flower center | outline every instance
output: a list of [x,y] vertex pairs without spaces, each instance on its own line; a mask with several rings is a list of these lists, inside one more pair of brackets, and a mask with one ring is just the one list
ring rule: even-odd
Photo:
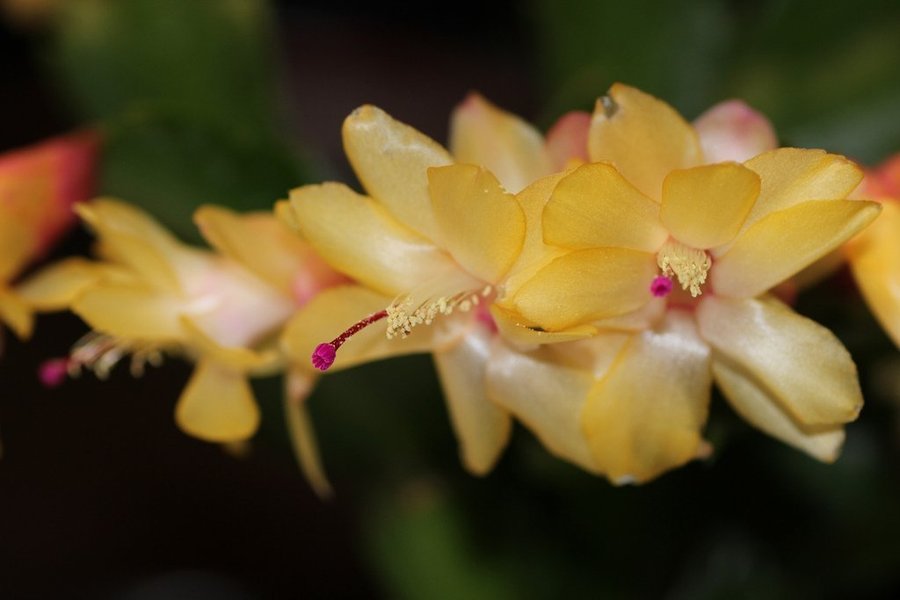
[[[706,281],[712,262],[709,256],[705,251],[690,247],[671,239],[662,246],[657,255],[657,263],[663,276],[677,279],[683,290],[689,290],[692,297],[698,297],[702,292],[701,287]],[[653,294],[657,295],[654,289]]]

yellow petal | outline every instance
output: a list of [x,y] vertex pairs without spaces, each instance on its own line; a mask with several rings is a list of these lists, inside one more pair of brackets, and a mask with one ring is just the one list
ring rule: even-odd
[[521,286],[511,300],[511,305],[528,320],[548,331],[558,331],[599,319],[621,315],[641,307],[652,298],[649,287],[657,271],[656,258],[651,254],[622,248],[599,248],[572,252],[554,260]]
[[445,149],[428,137],[409,126],[395,120],[382,110],[372,106],[367,105],[356,109],[345,121],[343,127],[343,141],[346,154],[365,190],[380,203],[399,221],[428,238],[434,238],[434,220],[428,195],[426,172],[429,167],[451,164],[452,159]]
[[0,323],[5,322],[15,333],[19,338],[24,339],[30,337],[33,327],[33,315],[29,305],[14,293],[0,287]]
[[843,200],[827,200],[802,203],[768,215],[739,235],[726,253],[715,260],[710,275],[713,288],[717,294],[737,298],[747,298],[760,295],[838,247],[870,223],[879,213],[881,207],[875,202]]
[[278,352],[272,348],[265,348],[261,350],[255,350],[247,348],[223,345],[205,332],[195,319],[184,316],[179,319],[184,333],[184,343],[196,352],[206,357],[213,359],[216,363],[244,373],[251,372],[255,375],[270,375],[282,365]]
[[760,189],[760,178],[752,171],[735,163],[723,163],[670,172],[663,183],[663,197],[660,212],[661,220],[676,239],[689,246],[700,249],[707,249],[730,242],[737,234],[755,201]]
[[22,269],[32,256],[37,243],[35,232],[29,230],[8,216],[0,215],[0,282],[9,281]]
[[[532,352],[521,352],[499,343],[488,366],[487,378],[490,397],[520,420],[542,443],[552,454],[569,461],[591,472],[597,471],[581,426],[581,411],[595,378],[594,369],[570,364],[560,359],[557,347],[539,349]],[[605,353],[605,358],[597,358],[597,368],[602,374],[622,347],[626,337],[603,336],[602,342],[594,345]]]
[[708,346],[700,339],[690,316],[680,311],[670,311],[660,328],[634,335],[611,367],[608,374],[591,391],[581,416],[584,430],[595,464],[615,483],[645,482],[696,457],[703,443],[701,432],[707,418],[711,381]]
[[503,191],[498,182],[490,172],[472,165],[452,165],[445,167],[429,169],[428,174],[432,205],[440,243],[466,271],[485,282],[496,283],[509,269],[521,251],[525,235],[525,216],[514,196]]
[[109,283],[101,283],[86,290],[73,302],[71,310],[85,321],[92,329],[122,338],[167,342],[180,340],[184,335],[179,318],[185,307],[185,302],[176,296],[140,286]]
[[863,403],[856,368],[848,352],[830,331],[814,322],[797,314],[774,298],[732,300],[711,296],[703,299],[696,312],[701,334],[715,349],[717,361],[732,363],[775,397],[787,412],[801,424],[810,427],[829,427],[855,420]]
[[589,138],[589,154],[593,162],[605,161],[614,163],[625,178],[646,195],[655,200],[660,200],[662,181],[669,172],[675,169],[692,167],[704,162],[698,138],[693,128],[669,105],[634,88],[620,84],[614,84],[605,98],[598,100],[593,116]]
[[284,416],[293,450],[302,472],[316,493],[321,498],[330,498],[333,494],[333,489],[323,468],[314,428],[312,424],[306,402],[314,384],[315,376],[305,372],[292,371],[286,374],[284,400]]
[[542,135],[532,126],[518,117],[500,109],[476,93],[471,93],[464,102],[455,109],[451,117],[450,134],[450,152],[457,162],[474,164],[485,167],[498,178],[506,190],[516,193],[538,178],[551,173],[552,169],[550,158],[545,149]]
[[715,105],[698,117],[693,124],[699,136],[705,159],[708,163],[715,163],[729,161],[743,162],[764,152],[774,149],[777,145],[777,137],[771,124],[767,118],[740,100],[728,100]]
[[177,425],[185,432],[200,439],[211,442],[224,443],[246,440],[256,432],[260,419],[260,413],[249,384],[245,377],[241,372],[219,364],[211,360],[201,360],[197,365],[193,374],[176,406],[175,417]]
[[16,292],[24,301],[37,310],[44,311],[62,310],[68,307],[80,293],[91,286],[104,276],[105,267],[82,258],[67,258],[42,269],[16,286]]
[[561,179],[554,190],[543,212],[544,241],[549,244],[569,248],[619,247],[654,252],[661,246],[669,235],[658,219],[659,206],[635,188],[609,163],[595,163],[581,166]]
[[[393,300],[361,286],[341,286],[326,290],[314,298],[296,314],[286,326],[282,338],[282,346],[292,360],[299,368],[312,369],[310,358],[317,344],[330,342],[352,325],[370,315],[386,308]],[[382,321],[369,326],[354,335],[340,347],[330,371],[338,370],[359,364],[393,356],[431,351],[436,327],[418,327],[407,337],[388,340],[386,336],[386,323]]]
[[209,243],[221,253],[235,260],[285,293],[292,294],[301,274],[306,287],[305,296],[310,297],[323,288],[337,283],[342,280],[298,235],[276,219],[272,213],[262,212],[240,214],[223,207],[207,205],[199,208],[194,215],[194,220]]
[[462,462],[471,473],[482,476],[491,470],[509,441],[512,422],[507,412],[493,403],[488,397],[486,389],[486,370],[491,358],[492,347],[495,339],[491,331],[475,322],[456,343],[441,351],[434,354],[434,360],[447,404],[453,429],[459,442]]
[[790,148],[780,148],[760,155],[746,162],[745,166],[759,174],[761,181],[760,195],[745,223],[745,229],[768,214],[811,200],[825,200],[845,198],[862,180],[863,174],[859,167],[844,157],[817,150]]
[[367,197],[357,194],[342,184],[328,183],[321,185],[305,186],[291,191],[291,202],[303,235],[323,258],[340,271],[376,290],[392,296],[408,291],[424,280],[428,280],[437,273],[454,265],[453,260],[432,243],[411,231],[396,221],[377,203]]
[[596,334],[598,328],[588,325],[583,325],[559,331],[544,331],[532,323],[527,321],[515,312],[495,304],[490,307],[490,313],[502,337],[516,346],[527,347],[573,341],[590,337]]
[[758,382],[731,364],[714,359],[712,365],[715,380],[730,404],[739,415],[752,425],[775,438],[808,454],[824,462],[833,462],[837,458],[845,438],[842,426],[808,430],[800,426]]
[[900,203],[886,200],[883,204],[883,211],[870,227],[852,241],[848,247],[848,256],[853,274],[869,306],[895,344],[900,348]]

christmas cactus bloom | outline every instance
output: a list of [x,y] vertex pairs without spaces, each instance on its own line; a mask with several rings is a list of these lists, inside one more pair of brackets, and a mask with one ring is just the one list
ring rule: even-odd
[[895,155],[877,168],[867,172],[862,188],[862,193],[881,202],[883,210],[874,223],[846,246],[846,253],[852,273],[867,303],[884,329],[899,348],[900,346],[900,155]]
[[16,278],[28,264],[46,253],[50,247],[76,220],[71,205],[90,197],[99,139],[95,134],[88,132],[50,140],[34,146],[0,155],[0,323],[5,323],[20,337],[25,338],[30,334],[33,322],[33,308],[28,298],[29,282],[14,283]]
[[[81,218],[97,233],[100,261],[51,269],[40,283],[43,297],[69,297],[72,310],[94,330],[76,345],[65,362],[69,373],[88,368],[104,378],[119,361],[130,355],[131,373],[140,375],[146,363],[156,364],[166,352],[196,360],[196,368],[176,407],[175,420],[182,430],[203,440],[224,443],[245,440],[255,433],[261,416],[246,377],[276,373],[286,365],[276,342],[281,328],[293,314],[324,288],[345,280],[326,266],[303,241],[269,213],[236,214],[226,209],[212,206],[201,207],[194,216],[203,234],[218,253],[185,246],[141,210],[118,201],[102,199],[76,208]],[[309,382],[291,381],[288,388],[308,392]],[[75,275],[76,266],[92,275],[89,281]]]
[[766,292],[838,246],[871,222],[880,210],[876,203],[846,199],[863,175],[849,160],[820,151],[787,148],[768,151],[743,162],[710,163],[697,131],[666,104],[632,88],[616,84],[598,104],[588,137],[591,162],[561,177],[542,212],[543,242],[547,248],[532,277],[508,286],[501,306],[524,331],[556,332],[579,326],[597,327],[598,338],[579,343],[593,350],[570,362],[566,374],[577,373],[578,385],[572,388],[554,378],[525,390],[537,372],[562,368],[550,348],[492,363],[489,374],[493,398],[530,426],[555,452],[617,481],[646,481],[707,451],[700,432],[706,418],[711,383],[714,379],[736,411],[752,424],[824,461],[835,459],[843,438],[842,425],[856,418],[862,403],[855,366],[846,350],[829,331],[792,311]]

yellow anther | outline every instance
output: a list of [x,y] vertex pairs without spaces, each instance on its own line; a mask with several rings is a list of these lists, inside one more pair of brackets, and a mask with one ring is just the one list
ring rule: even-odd
[[684,290],[689,290],[693,298],[699,296],[702,292],[701,287],[706,281],[709,270],[712,264],[708,255],[705,251],[690,247],[673,240],[668,240],[659,251],[657,255],[657,263],[663,274],[670,277],[676,277]]

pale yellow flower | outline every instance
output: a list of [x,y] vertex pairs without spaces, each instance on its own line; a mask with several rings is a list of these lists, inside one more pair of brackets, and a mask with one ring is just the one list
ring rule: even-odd
[[814,150],[780,149],[763,153],[746,161],[709,164],[697,132],[666,104],[632,88],[616,84],[596,108],[589,138],[590,163],[560,178],[542,212],[544,250],[528,278],[511,282],[500,308],[523,331],[558,332],[581,326],[595,327],[599,336],[569,348],[544,348],[527,355],[517,351],[493,361],[488,372],[493,398],[523,420],[555,453],[616,481],[645,481],[708,451],[700,433],[706,418],[711,382],[715,380],[735,410],[753,425],[823,460],[834,460],[843,439],[842,425],[856,418],[862,403],[855,367],[846,350],[828,330],[793,312],[766,292],[850,238],[878,215],[878,204],[845,199],[862,178],[859,169],[844,158]]

